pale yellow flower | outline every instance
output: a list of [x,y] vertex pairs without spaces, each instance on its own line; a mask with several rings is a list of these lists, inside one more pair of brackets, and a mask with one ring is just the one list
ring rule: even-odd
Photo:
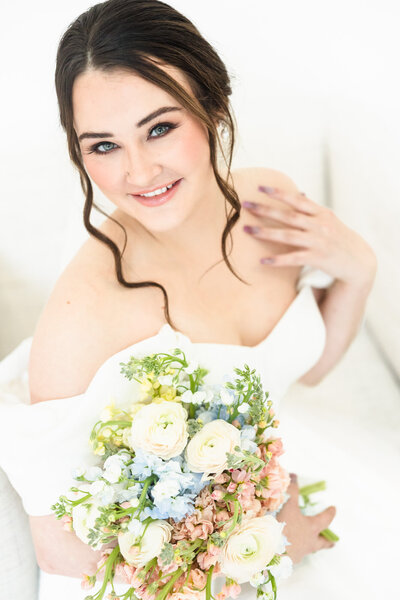
[[105,448],[104,444],[100,442],[94,450],[94,454],[99,455],[101,455],[100,456],[105,454]]
[[164,398],[165,400],[170,401],[175,400],[176,394],[176,388],[172,386],[162,385],[159,392],[160,396]]

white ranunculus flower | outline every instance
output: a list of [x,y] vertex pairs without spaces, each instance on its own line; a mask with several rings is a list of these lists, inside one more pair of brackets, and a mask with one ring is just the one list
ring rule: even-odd
[[228,577],[232,578],[240,584],[249,581],[251,577],[265,568],[276,553],[281,543],[282,529],[285,523],[280,523],[271,515],[244,520],[229,537],[225,545],[222,549],[221,564],[221,572]]
[[227,468],[227,453],[234,453],[234,448],[240,445],[240,431],[235,427],[229,423],[221,419],[217,419],[205,424],[201,430],[195,434],[188,444],[186,450],[186,460],[191,471],[198,473],[202,473],[206,476],[209,474],[219,474]]
[[[92,498],[90,500],[90,507],[87,503],[78,504],[77,506],[73,507],[71,512],[73,528],[78,538],[80,538],[85,544],[89,544],[89,530],[94,528],[96,518],[101,515],[99,509],[100,504]],[[96,549],[102,545],[98,544],[96,547],[91,546]]]
[[154,403],[144,406],[134,417],[131,430],[130,439],[130,445],[133,450],[142,449],[147,452],[152,453],[166,460],[180,455],[186,445],[188,437],[187,426],[187,410],[179,403],[171,401],[163,401],[158,403]]
[[148,525],[141,540],[139,545],[133,545],[140,540],[136,532],[129,532],[123,533],[118,536],[118,541],[121,553],[127,562],[131,565],[138,567],[144,566],[148,561],[160,554],[164,544],[169,542],[171,538],[172,525],[163,520],[155,520]]

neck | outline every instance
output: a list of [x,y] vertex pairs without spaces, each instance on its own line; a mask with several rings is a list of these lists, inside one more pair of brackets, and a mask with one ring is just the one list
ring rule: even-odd
[[[227,213],[230,209],[230,205],[225,199],[214,177],[211,177],[208,185],[202,192],[202,198],[197,202],[195,207],[186,220],[176,227],[160,232],[150,232],[139,224],[138,234],[143,242],[142,246],[144,251],[142,257],[146,264],[156,264],[158,268],[178,270],[185,274],[200,274],[217,262],[223,259],[222,250],[222,234],[227,222]],[[230,246],[228,241],[228,251]]]

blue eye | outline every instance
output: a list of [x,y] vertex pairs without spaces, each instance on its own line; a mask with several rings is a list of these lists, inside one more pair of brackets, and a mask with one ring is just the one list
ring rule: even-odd
[[[148,133],[148,139],[164,137],[171,130],[176,129],[180,125],[168,122],[163,123],[159,123],[150,129]],[[94,153],[100,155],[105,155],[110,153],[115,150],[118,146],[114,143],[105,141],[96,144],[90,147],[89,154]],[[155,135],[151,135],[152,133],[158,131],[159,133]]]
[[[165,135],[170,130],[174,129],[178,127],[178,125],[173,123],[167,122],[163,123],[159,123],[156,125],[151,129],[150,129],[148,138],[157,137],[161,137]],[[163,129],[168,131],[164,132],[163,131],[158,135],[154,136],[150,135],[152,132],[156,131],[160,131],[160,129],[163,130]]]
[[[115,148],[112,148],[112,146],[116,146],[117,145],[111,142],[102,142],[100,143],[95,145],[91,147],[90,152],[90,153],[103,154],[107,154]],[[104,150],[100,150],[103,146]]]

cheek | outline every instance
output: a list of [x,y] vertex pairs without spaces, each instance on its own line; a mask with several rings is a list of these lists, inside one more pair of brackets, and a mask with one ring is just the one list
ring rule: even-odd
[[188,129],[180,143],[171,146],[168,151],[169,158],[170,156],[176,164],[180,164],[182,170],[192,171],[199,167],[201,167],[210,162],[210,152],[207,138],[205,136],[203,131],[196,127],[193,127]]
[[[117,170],[113,166],[113,161],[109,160],[96,160],[96,158],[92,160],[90,158],[83,161],[87,172],[90,177],[100,189],[112,189],[117,182]],[[105,158],[104,156],[99,158]]]

